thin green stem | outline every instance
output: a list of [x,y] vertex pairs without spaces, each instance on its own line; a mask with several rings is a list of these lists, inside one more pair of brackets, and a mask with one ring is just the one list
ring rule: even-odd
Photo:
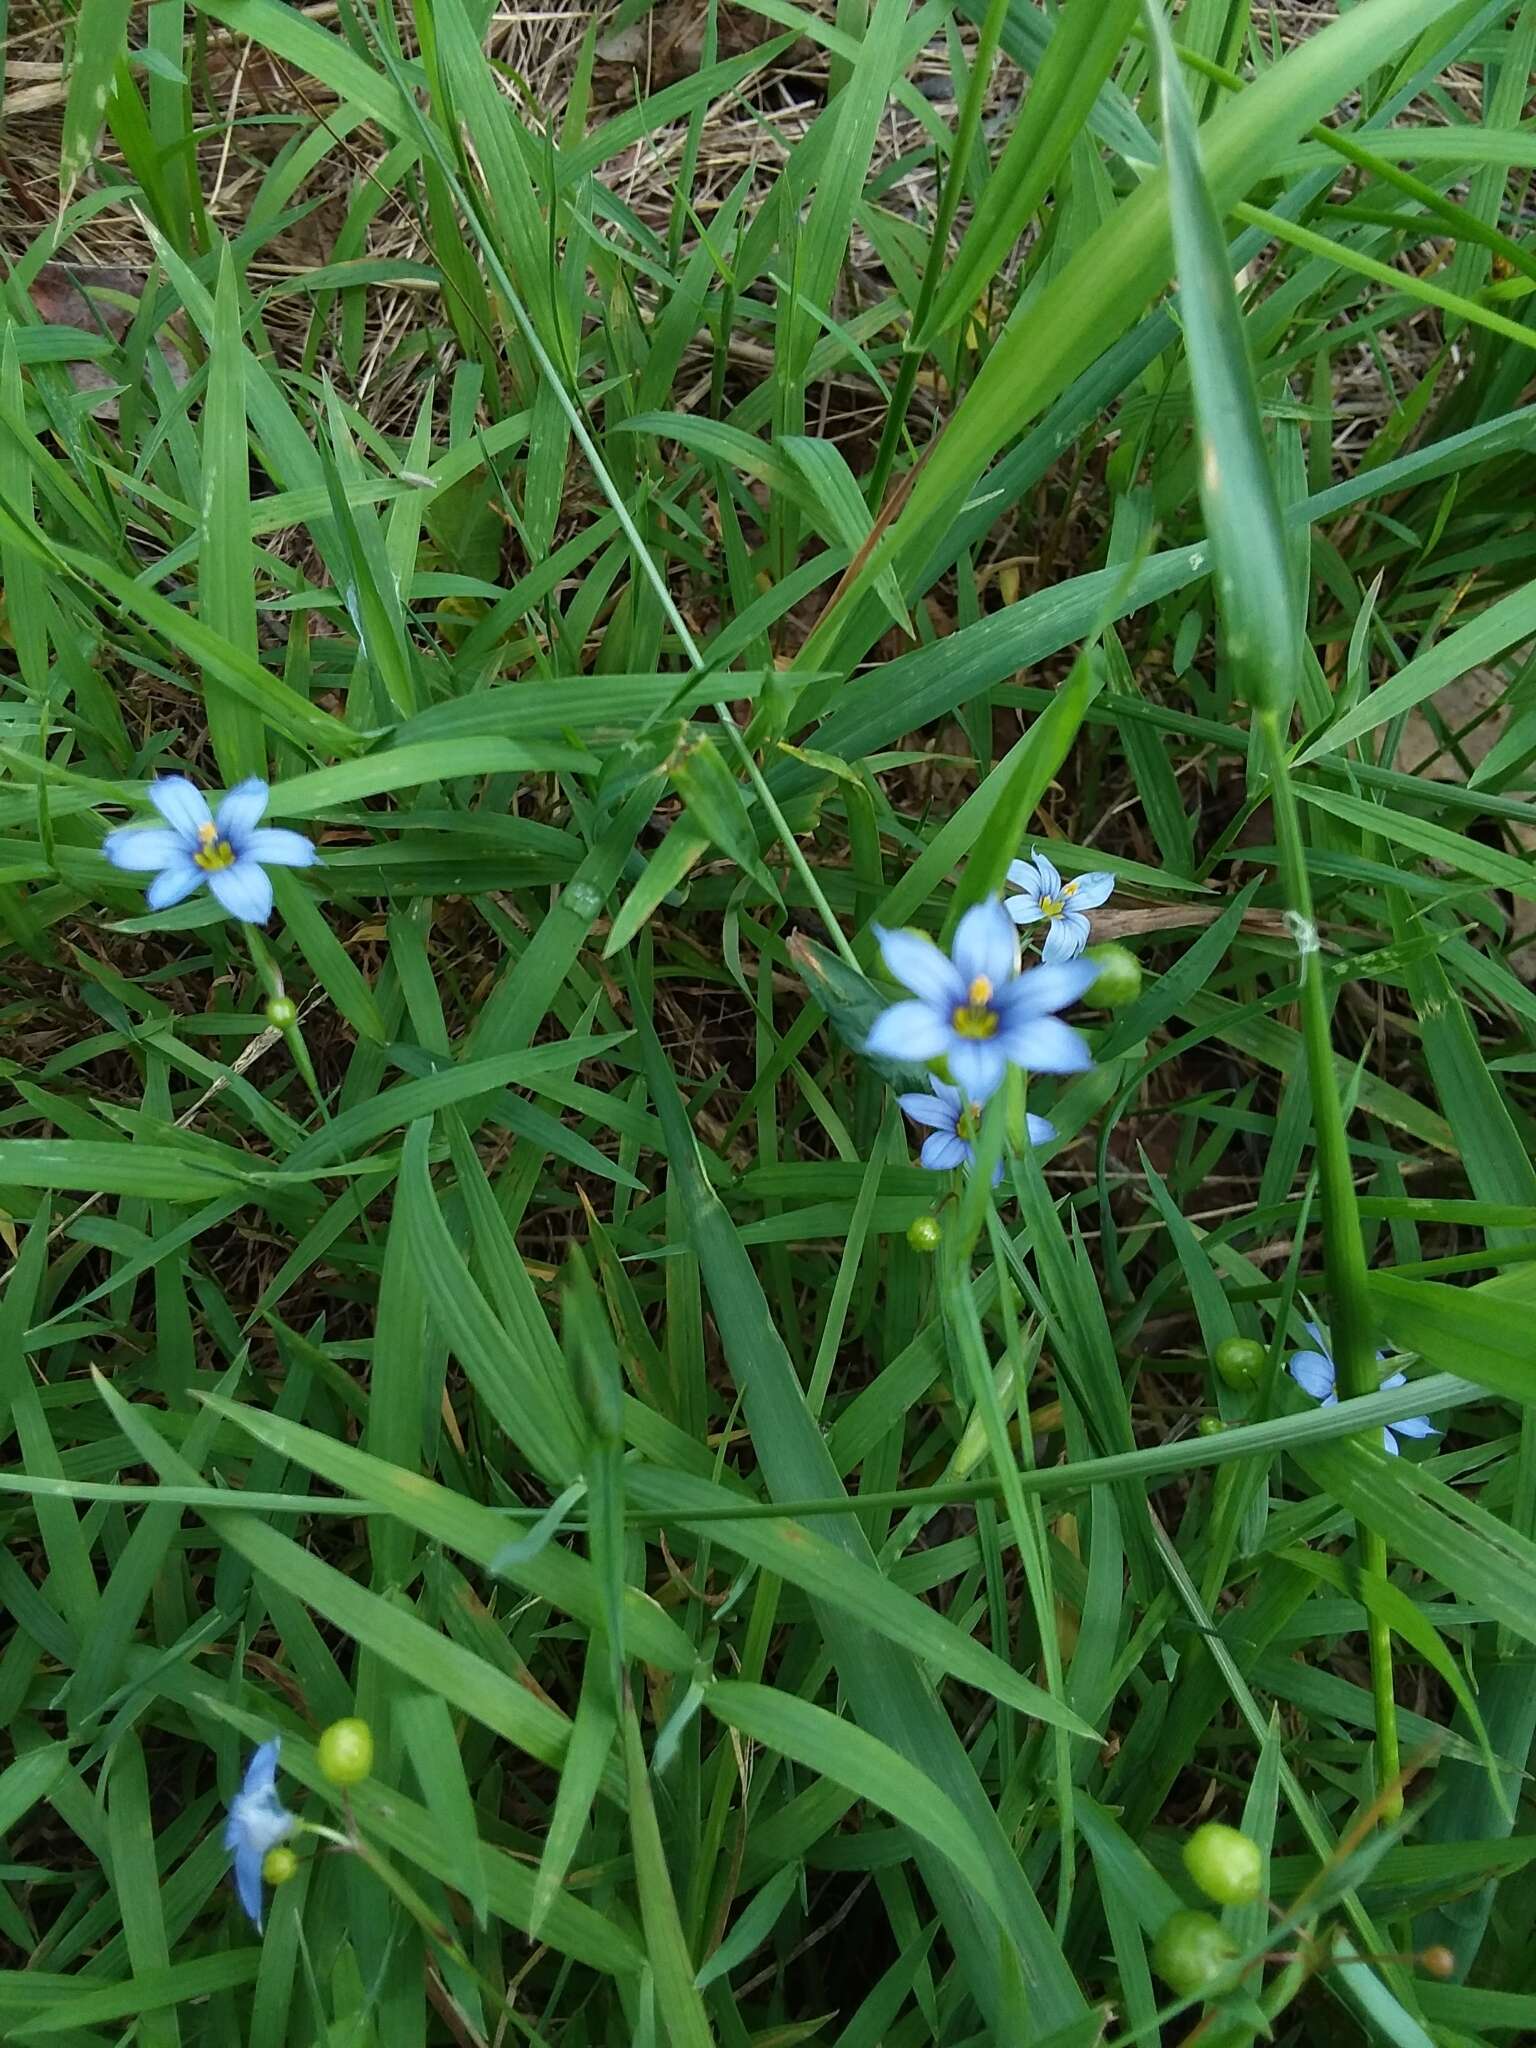
[[[1325,1266],[1329,1288],[1332,1352],[1340,1395],[1347,1401],[1375,1393],[1378,1382],[1366,1263],[1345,1118],[1335,1070],[1328,1004],[1314,920],[1303,833],[1281,723],[1274,710],[1257,714],[1268,768],[1283,888],[1300,956],[1302,1022],[1314,1121]],[[1388,1820],[1396,1817],[1391,1789],[1400,1768],[1390,1629],[1374,1610],[1367,1610],[1376,1735],[1375,1778]],[[1363,1570],[1384,1582],[1387,1564],[1385,1540],[1361,1524],[1358,1533]]]
[[966,95],[955,134],[918,295],[866,495],[870,511],[877,511],[884,497],[925,350],[912,345],[925,328],[945,270],[950,233],[963,195],[965,171],[979,131],[986,91],[1010,0],[991,0],[971,66]]
[[[256,973],[270,1001],[284,1001],[286,996],[282,974],[257,926],[246,924],[241,927],[246,937]],[[329,1114],[321,1087],[296,1017],[288,1026],[279,1026],[294,1064],[315,1102],[322,1121],[329,1122]]]

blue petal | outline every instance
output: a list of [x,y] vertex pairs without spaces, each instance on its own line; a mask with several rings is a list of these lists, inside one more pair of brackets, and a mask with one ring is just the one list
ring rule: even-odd
[[235,1886],[241,1905],[258,1933],[262,1932],[263,1920],[262,1868],[265,1853],[254,1844],[243,1843],[235,1848],[233,1868]]
[[1407,1384],[1406,1372],[1400,1371],[1382,1379],[1379,1384],[1381,1390],[1392,1390]]
[[956,929],[952,950],[953,961],[960,979],[967,987],[978,978],[984,978],[997,989],[1015,977],[1018,965],[1018,942],[1013,923],[998,898],[989,898],[965,911]]
[[1004,907],[1011,920],[1021,928],[1039,920],[1045,915],[1035,900],[1021,895],[1005,899]]
[[1075,960],[1027,969],[998,994],[997,1008],[1009,1018],[1053,1015],[1076,1001],[1097,980],[1100,969],[1094,962]]
[[1440,1432],[1434,1427],[1427,1416],[1419,1416],[1399,1420],[1390,1426],[1396,1434],[1418,1440],[1439,1436]]
[[952,1009],[964,1000],[964,986],[955,968],[931,939],[913,931],[885,929],[877,925],[873,927],[885,964],[893,976],[924,1002]]
[[1293,1355],[1288,1363],[1288,1369],[1295,1382],[1313,1399],[1322,1403],[1334,1394],[1336,1377],[1333,1362],[1324,1352],[1304,1350]]
[[1075,960],[1085,949],[1089,934],[1089,923],[1087,918],[1074,911],[1066,911],[1052,919],[1042,951],[1042,959],[1048,965]]
[[958,1108],[939,1098],[936,1093],[924,1092],[903,1093],[897,1098],[899,1107],[916,1124],[937,1131],[954,1132],[959,1113]]
[[205,871],[196,866],[191,859],[183,854],[176,862],[162,870],[149,885],[146,891],[146,900],[150,909],[158,911],[168,908],[190,896],[207,878]]
[[1031,1113],[1026,1113],[1027,1132],[1031,1145],[1039,1146],[1053,1141],[1058,1135],[1055,1126],[1046,1119]]
[[102,851],[111,864],[122,870],[137,872],[157,871],[183,861],[187,854],[186,845],[179,834],[167,827],[121,828],[110,833],[103,843]]
[[994,1189],[1001,1184],[1004,1176],[1004,1161],[1000,1158],[996,1163],[993,1171],[991,1183]]
[[1062,878],[1059,871],[1049,858],[1041,854],[1037,848],[1032,848],[1032,859],[1039,879],[1042,896],[1058,897],[1062,890]]
[[1025,893],[1023,899],[1037,904],[1039,896],[1043,893],[1039,874],[1033,862],[1020,859],[1010,863],[1006,872],[1008,882]]
[[219,837],[230,844],[238,855],[246,851],[245,843],[258,824],[267,806],[269,791],[267,783],[259,777],[249,777],[229,791],[219,806],[216,819]]
[[190,780],[179,775],[156,779],[148,785],[148,799],[188,847],[197,846],[201,827],[211,822],[211,815],[205,798]]
[[1086,1071],[1093,1066],[1092,1054],[1081,1034],[1054,1016],[1025,1017],[1005,1020],[1003,1031],[991,1043],[999,1047],[1005,1059],[1032,1072],[1057,1074]]
[[1102,906],[1112,894],[1115,884],[1115,876],[1105,871],[1094,871],[1078,877],[1069,899],[1075,910],[1089,910]]
[[984,1102],[1002,1082],[1006,1074],[1008,1055],[1002,1049],[998,1039],[986,1040],[959,1039],[950,1037],[947,1044],[948,1063],[953,1080],[970,1100]]
[[926,1168],[937,1171],[949,1170],[957,1167],[969,1159],[971,1147],[951,1133],[934,1131],[924,1142],[920,1152],[920,1163]]
[[262,868],[252,860],[242,858],[227,868],[210,870],[207,877],[211,893],[230,916],[244,922],[263,925],[270,915],[273,905],[272,884]]
[[263,865],[275,865],[287,867],[306,867],[320,862],[320,854],[311,841],[298,832],[278,827],[264,827],[250,831],[243,846],[236,849],[242,856]]
[[280,1751],[280,1738],[274,1737],[260,1745],[253,1754],[242,1782],[241,1792],[244,1797],[261,1796],[272,1790],[275,1785],[276,1772]]
[[1384,1449],[1391,1455],[1396,1456],[1400,1455],[1399,1447],[1390,1427],[1384,1426],[1382,1430]]
[[896,1003],[877,1018],[866,1041],[866,1051],[877,1057],[919,1064],[938,1057],[948,1049],[951,1035],[946,1019],[929,1004],[915,1000]]

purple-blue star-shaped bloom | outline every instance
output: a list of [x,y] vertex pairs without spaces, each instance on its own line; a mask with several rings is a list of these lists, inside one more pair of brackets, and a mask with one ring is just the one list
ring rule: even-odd
[[259,825],[269,798],[268,784],[253,776],[230,789],[214,815],[202,793],[186,777],[170,776],[151,782],[147,795],[166,823],[158,827],[127,827],[110,832],[102,849],[113,866],[133,872],[154,872],[145,897],[151,910],[167,909],[205,885],[228,915],[245,922],[263,925],[271,914],[274,895],[266,866],[305,867],[321,858],[311,842],[295,831]]
[[[974,1142],[982,1107],[979,1103],[967,1104],[959,1090],[935,1078],[930,1084],[931,1093],[913,1092],[898,1096],[899,1106],[912,1121],[930,1130],[920,1150],[920,1163],[931,1170],[946,1171],[963,1165],[969,1171],[974,1162]],[[1041,1145],[1056,1137],[1055,1127],[1046,1119],[1027,1112],[1026,1125],[1031,1145]],[[995,1187],[1003,1179],[1004,1167],[1001,1158],[996,1165],[992,1182]]]
[[1084,912],[1102,906],[1114,891],[1115,877],[1106,871],[1094,871],[1066,881],[1048,858],[1033,848],[1030,859],[1013,861],[1008,868],[1007,879],[1021,892],[1004,903],[1010,917],[1021,927],[1043,918],[1049,923],[1041,957],[1046,964],[1072,960],[1083,952],[1090,936],[1090,921]]
[[[1304,1326],[1317,1348],[1298,1351],[1288,1361],[1288,1370],[1302,1390],[1322,1406],[1335,1405],[1338,1399],[1336,1387],[1336,1369],[1321,1329],[1316,1323],[1308,1322]],[[1439,1434],[1426,1416],[1400,1419],[1382,1430],[1384,1449],[1391,1455],[1399,1455],[1398,1435],[1414,1439],[1425,1439]],[[1406,1385],[1406,1373],[1398,1372],[1380,1381],[1382,1391]],[[1386,1358],[1389,1353],[1377,1352],[1378,1360]]]
[[878,1057],[919,1065],[945,1057],[954,1084],[970,1102],[984,1102],[1001,1083],[1009,1065],[1046,1073],[1079,1072],[1093,1065],[1085,1040],[1055,1014],[1086,992],[1099,973],[1093,962],[1064,962],[1019,972],[1017,933],[1000,901],[995,896],[973,906],[959,920],[949,958],[924,934],[874,926],[886,967],[916,998],[894,1004],[877,1019],[866,1041],[866,1051]]
[[262,1865],[269,1851],[286,1839],[299,1823],[282,1805],[274,1783],[279,1750],[278,1737],[262,1744],[252,1756],[239,1791],[231,1802],[224,1833],[224,1846],[233,1852],[233,1877],[240,1902],[259,1934],[263,1925]]

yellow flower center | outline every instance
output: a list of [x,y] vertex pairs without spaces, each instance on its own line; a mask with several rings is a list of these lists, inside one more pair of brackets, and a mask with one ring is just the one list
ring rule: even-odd
[[212,822],[205,822],[197,829],[201,849],[193,855],[194,863],[205,871],[221,870],[232,866],[237,858],[229,841],[219,839],[216,827]]
[[1062,914],[1065,907],[1064,898],[1060,897],[1043,896],[1039,903],[1039,910],[1048,918],[1055,918]]
[[955,1008],[951,1017],[952,1027],[959,1036],[974,1039],[988,1039],[998,1030],[998,1015],[989,1007],[993,991],[991,979],[979,974],[969,984],[966,1003]]

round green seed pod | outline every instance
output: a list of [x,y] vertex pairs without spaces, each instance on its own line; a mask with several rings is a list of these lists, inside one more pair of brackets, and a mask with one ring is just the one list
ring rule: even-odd
[[908,1244],[916,1253],[933,1254],[938,1250],[942,1239],[942,1228],[937,1217],[929,1214],[916,1217],[909,1225],[906,1234]]
[[264,1015],[268,1024],[278,1030],[287,1031],[296,1024],[298,1013],[296,1004],[286,996],[274,996],[266,1003]]
[[1097,977],[1082,999],[1091,1006],[1111,1009],[1124,1007],[1135,1001],[1141,992],[1143,977],[1139,960],[1126,948],[1116,943],[1090,948],[1085,957],[1100,969]]
[[371,1730],[365,1721],[357,1717],[343,1717],[329,1725],[322,1734],[317,1745],[317,1761],[321,1772],[330,1783],[340,1786],[350,1786],[360,1783],[368,1777],[373,1767],[374,1745]]
[[299,1867],[298,1858],[290,1848],[280,1845],[268,1851],[262,1863],[262,1876],[267,1884],[274,1887],[289,1881],[297,1872]]
[[1245,1904],[1259,1897],[1263,1882],[1263,1856],[1258,1844],[1241,1831],[1217,1822],[1208,1822],[1196,1829],[1185,1844],[1182,1852],[1185,1868],[1196,1886],[1210,1899],[1222,1905]]
[[1235,1982],[1236,1947],[1214,1916],[1196,1909],[1182,1909],[1170,1916],[1156,1939],[1151,1960],[1158,1976],[1182,1997],[1214,1997]]
[[1264,1346],[1253,1339],[1231,1336],[1219,1341],[1212,1354],[1212,1365],[1223,1383],[1235,1391],[1247,1391],[1256,1387],[1262,1378],[1267,1358]]

